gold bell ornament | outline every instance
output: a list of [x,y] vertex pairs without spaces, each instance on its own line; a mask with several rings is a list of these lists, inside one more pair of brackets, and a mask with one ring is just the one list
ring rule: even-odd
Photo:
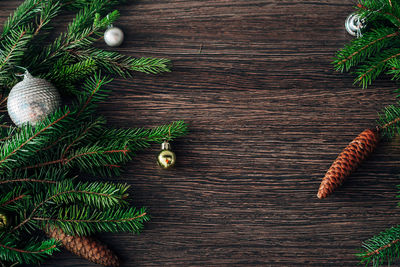
[[4,213],[0,212],[0,231],[7,227],[8,227],[9,223],[7,216]]
[[176,157],[175,153],[171,150],[171,146],[169,142],[168,141],[164,141],[161,146],[161,150],[158,155],[157,157],[157,161],[160,167],[164,169],[168,169],[174,166],[176,162]]

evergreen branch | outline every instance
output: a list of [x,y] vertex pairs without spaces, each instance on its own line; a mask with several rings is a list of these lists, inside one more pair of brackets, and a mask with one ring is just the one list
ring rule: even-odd
[[130,77],[132,71],[136,71],[145,73],[150,74],[156,74],[164,72],[170,72],[171,63],[170,60],[162,58],[134,58],[123,55],[117,52],[111,51],[107,51],[97,48],[89,48],[91,49],[69,50],[67,51],[78,60],[85,60],[91,58],[95,60],[99,67],[107,71],[108,72],[126,77]]
[[[65,56],[68,50],[88,47],[93,44],[96,40],[92,35],[100,35],[100,32],[113,22],[119,17],[118,11],[114,11],[107,15],[107,17],[100,19],[98,14],[92,13],[98,9],[96,5],[98,1],[93,1],[88,7],[80,12],[69,26],[67,32],[60,35],[51,45],[44,49],[42,53],[32,59],[29,66],[36,66],[36,68],[41,68],[45,69],[45,66],[51,66],[56,60]],[[92,22],[92,25],[82,28],[82,22],[85,21],[85,26],[88,22]]]
[[118,153],[122,153],[123,155],[127,155],[128,151],[129,152],[131,151],[127,149],[115,149],[117,150],[101,151],[92,151],[80,153],[73,156],[71,158],[65,159],[65,163],[63,164],[66,164],[73,160],[87,156],[94,155],[109,154]]
[[0,200],[0,208],[8,210],[13,210],[13,207],[10,207],[9,205],[16,202],[17,201],[24,198],[29,197],[26,192],[22,193],[22,188],[20,187],[14,187],[13,189],[7,192],[2,192],[2,194]]
[[341,50],[337,52],[336,57],[333,63],[335,65],[335,69],[343,72],[344,70],[348,71],[352,67],[358,64],[367,58],[374,54],[379,52],[384,48],[388,46],[393,42],[392,38],[398,36],[400,33],[398,29],[390,28],[379,29],[373,30],[364,34],[362,38],[354,39],[351,43]]
[[377,121],[378,126],[381,133],[381,136],[389,140],[393,138],[396,134],[400,134],[400,108],[399,104],[397,105],[391,105],[384,108],[383,110],[384,111],[379,114],[379,117]]
[[400,49],[390,49],[390,50],[382,52],[378,55],[372,58],[368,61],[363,64],[357,71],[358,76],[355,82],[361,84],[364,89],[367,85],[371,84],[372,80],[376,79],[384,70],[388,68],[388,67],[385,63],[391,60],[400,56]]
[[379,266],[385,262],[390,264],[400,257],[400,227],[398,226],[386,230],[371,238],[363,243],[364,252],[357,254],[361,261],[367,265],[372,262],[373,266]]
[[95,232],[131,232],[136,233],[143,227],[143,223],[149,220],[149,216],[144,208],[138,210],[134,208],[116,208],[104,211],[96,210],[86,207],[70,206],[59,211],[57,215],[51,217],[39,216],[35,216],[35,220],[43,222],[43,225],[51,225],[59,228],[71,235],[89,235]]
[[13,239],[9,236],[5,236],[4,234],[0,236],[0,259],[6,261],[12,262],[27,263],[31,264],[40,262],[57,251],[59,251],[57,247],[58,242],[52,239],[47,240],[43,241],[38,241],[30,242],[22,248],[17,248],[13,243]]
[[[93,90],[91,91],[89,96],[88,96],[86,101],[83,104],[81,108],[77,114],[77,117],[79,117],[81,113],[85,110],[88,105],[92,100],[94,95],[98,92],[100,88],[105,82],[104,80],[103,80],[99,77],[95,77],[95,82],[94,80],[95,85]],[[88,87],[94,87],[92,86],[88,85],[90,86]]]
[[0,204],[0,207],[4,207],[19,200],[24,198],[28,196],[24,194],[22,195],[20,195],[3,203]]
[[[87,205],[93,206],[101,209],[113,207],[117,205],[127,205],[125,200],[128,195],[126,193],[129,187],[128,185],[107,183],[94,182],[90,183],[78,183],[75,185],[69,181],[65,182],[60,182],[55,186],[50,188],[50,194],[54,194],[51,198],[52,202],[59,204],[68,205],[73,204],[79,202],[83,202]],[[68,193],[58,194],[59,190],[66,190],[70,188],[72,188]]]
[[52,19],[58,15],[61,10],[61,3],[58,1],[53,1],[49,0],[44,2],[41,8],[41,11],[39,15],[39,23],[37,24],[36,29],[33,34],[34,37],[38,35],[40,31],[48,25]]
[[[123,149],[108,150],[104,151],[97,147],[86,147],[80,151],[87,151],[85,152],[81,152],[74,155],[68,158],[61,158],[56,160],[43,162],[33,165],[24,167],[21,169],[30,169],[39,168],[50,165],[59,164],[64,165],[71,164],[72,161],[80,160],[81,165],[77,167],[92,169],[94,165],[95,166],[108,166],[111,164],[106,163],[108,158],[110,161],[117,160],[121,160],[126,161],[123,159],[118,159],[106,157],[105,159],[102,155],[113,154],[123,154],[125,157],[131,151],[125,148]],[[82,159],[87,158],[87,162]],[[96,149],[95,152],[91,150]],[[94,156],[100,156],[98,157],[92,157]]]
[[[24,155],[27,151],[26,145],[31,144],[31,148],[28,148],[32,151],[36,151],[41,144],[38,141],[34,142],[30,142],[48,130],[53,129],[56,124],[67,117],[71,113],[68,109],[64,114],[60,116],[56,119],[50,122],[45,120],[44,123],[39,123],[36,127],[31,136],[27,137],[26,134],[31,132],[31,128],[28,124],[25,127],[26,132],[23,132],[18,135],[17,138],[13,138],[12,142],[7,142],[3,145],[3,149],[0,153],[0,166],[2,165],[6,168],[10,168],[12,166],[4,165],[5,162],[10,162],[10,158],[23,148],[25,148],[23,151]],[[56,116],[58,115],[56,112]]]
[[102,86],[109,83],[113,80],[107,77],[108,76],[101,77],[101,73],[96,73],[93,77],[86,79],[82,87],[81,92],[77,96],[77,101],[74,105],[79,109],[77,112],[76,118],[82,119],[90,117],[94,111],[97,103],[105,101],[107,98],[109,91]]
[[88,58],[88,59],[67,65],[66,66],[67,60],[63,58],[56,62],[56,66],[49,72],[43,75],[42,74],[43,78],[50,80],[58,88],[62,88],[76,94],[77,93],[74,84],[77,82],[82,80],[88,76],[94,73],[97,69],[97,65],[94,59]]
[[5,37],[4,44],[0,44],[0,87],[3,87],[3,89],[7,89],[7,84],[9,80],[15,80],[15,76],[13,76],[12,71],[14,65],[19,65],[20,62],[27,48],[29,41],[32,37],[32,28],[20,28],[16,30],[13,30]]
[[21,30],[16,40],[14,40],[14,42],[10,48],[6,53],[1,56],[4,57],[4,58],[0,64],[0,70],[7,64],[11,57],[14,51],[16,50],[17,46],[21,44],[21,41],[26,34],[27,33],[26,30]]
[[172,140],[183,135],[187,134],[188,130],[187,124],[183,121],[177,121],[170,124],[157,127],[153,129],[143,129],[139,128],[133,129],[106,129],[100,133],[98,137],[94,138],[100,138],[100,140],[120,140],[120,143],[127,142],[130,149],[134,151],[144,148],[149,147],[151,142],[157,143],[161,143],[165,140]]
[[62,154],[61,158],[65,158],[66,155],[71,147],[72,147],[83,138],[85,137],[90,130],[97,126],[95,123],[93,123],[84,128],[84,130],[75,138],[70,143],[66,148]]
[[109,208],[119,204],[125,204],[126,192],[128,185],[116,185],[109,183],[79,183],[75,185],[70,181],[68,181],[60,182],[49,188],[48,197],[44,200],[34,206],[29,216],[25,216],[25,219],[12,229],[11,233],[23,226],[31,220],[41,207],[48,203],[52,202],[60,204],[66,204],[66,205],[82,201],[87,204],[100,208]]
[[12,31],[17,29],[18,28],[25,27],[30,24],[31,24],[31,22],[37,15],[40,10],[39,8],[38,10],[39,5],[44,1],[42,0],[27,0],[22,3],[6,21],[4,25],[2,34],[0,36],[0,41],[1,41]]

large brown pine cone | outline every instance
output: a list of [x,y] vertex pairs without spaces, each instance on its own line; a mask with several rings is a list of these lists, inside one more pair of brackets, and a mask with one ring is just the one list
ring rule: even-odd
[[362,161],[366,158],[373,152],[377,145],[379,141],[379,133],[375,130],[370,129],[366,129],[361,133],[341,152],[337,158],[333,163],[327,172],[320,185],[317,196],[321,199],[326,197],[332,193],[336,188],[340,186],[349,175],[360,165]]
[[65,234],[61,229],[53,227],[47,227],[46,232],[48,236],[57,240],[60,241],[67,250],[92,262],[106,266],[116,267],[120,265],[119,259],[114,252],[109,249],[105,244],[91,237],[81,236],[73,236]]

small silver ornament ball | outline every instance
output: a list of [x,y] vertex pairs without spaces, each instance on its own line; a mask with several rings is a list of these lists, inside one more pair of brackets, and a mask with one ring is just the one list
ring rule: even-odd
[[112,26],[105,31],[104,35],[104,39],[107,45],[111,46],[112,47],[116,47],[121,45],[124,39],[124,35],[123,31],[120,28]]
[[7,101],[7,107],[9,115],[13,122],[19,127],[28,123],[34,126],[39,121],[43,119],[55,111],[60,106],[60,97],[56,88],[49,82],[43,79],[33,77],[32,75],[26,72],[23,80],[15,85],[10,92]]
[[361,29],[365,27],[365,23],[364,19],[360,19],[360,16],[356,13],[351,13],[346,19],[345,24],[345,28],[348,33],[353,36],[361,37],[362,35],[361,33]]

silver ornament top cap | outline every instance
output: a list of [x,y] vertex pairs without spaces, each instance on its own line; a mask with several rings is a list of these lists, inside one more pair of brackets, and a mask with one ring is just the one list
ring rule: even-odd
[[7,100],[7,107],[9,115],[13,122],[19,127],[28,123],[33,126],[55,111],[60,106],[60,97],[56,88],[49,82],[44,79],[33,77],[27,70],[24,75],[24,79],[15,85],[11,90]]

